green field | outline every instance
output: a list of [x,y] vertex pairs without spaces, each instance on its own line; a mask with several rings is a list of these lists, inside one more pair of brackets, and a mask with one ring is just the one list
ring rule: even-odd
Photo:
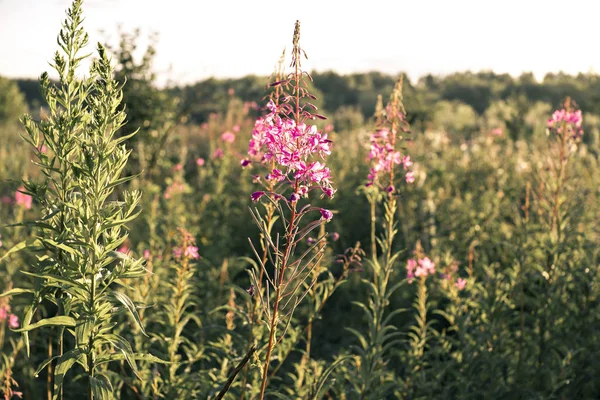
[[273,74],[232,79],[208,79],[191,85],[157,86],[152,64],[157,50],[151,41],[144,57],[135,57],[139,33],[124,33],[115,48],[87,43],[84,17],[95,10],[75,0],[63,24],[52,66],[56,71],[37,80],[0,78],[0,393],[7,399],[323,399],[334,400],[431,399],[600,399],[600,74],[548,74],[541,82],[528,73],[518,77],[490,72],[465,72],[410,81],[404,74],[323,72],[305,57],[299,21]]

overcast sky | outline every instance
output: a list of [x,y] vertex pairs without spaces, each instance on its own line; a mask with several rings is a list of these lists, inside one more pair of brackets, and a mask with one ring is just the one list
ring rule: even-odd
[[[365,1],[311,0],[296,1],[282,0],[86,0],[84,4],[85,27],[94,43],[107,37],[98,32],[103,29],[115,41],[117,24],[130,31],[139,26],[145,34],[155,30],[160,34],[155,69],[163,80],[186,83],[209,77],[238,77],[247,74],[270,75],[283,47],[290,48],[294,22],[298,18],[302,25],[302,44],[310,59],[303,66],[309,70],[335,70],[341,73],[374,70],[390,73],[407,72],[413,80],[426,73],[445,74],[457,71],[490,69],[515,75],[528,70],[540,78],[547,72],[587,72],[600,70],[600,36],[597,19],[600,14],[600,2],[589,0],[554,1],[550,0],[398,0],[394,1],[370,0]],[[12,77],[35,77],[49,69],[48,62],[57,48],[56,37],[70,0],[0,0],[0,75]]]

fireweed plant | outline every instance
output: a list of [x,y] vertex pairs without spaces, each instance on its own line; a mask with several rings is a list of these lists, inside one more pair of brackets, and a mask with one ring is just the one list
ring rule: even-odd
[[[102,44],[97,47],[98,59],[93,61],[87,78],[78,78],[76,73],[85,57],[80,54],[89,40],[82,27],[82,1],[74,0],[58,38],[61,51],[55,54],[53,66],[59,77],[59,84],[51,84],[47,74],[43,74],[40,81],[49,110],[48,117],[38,123],[28,116],[22,118],[27,134],[24,139],[34,148],[35,162],[43,174],[41,181],[27,180],[24,192],[40,205],[42,217],[29,224],[36,230],[33,238],[14,247],[4,257],[25,247],[37,253],[37,260],[30,270],[21,272],[36,278],[34,289],[15,288],[4,294],[31,293],[32,301],[25,311],[20,328],[28,355],[30,350],[29,332],[38,328],[53,327],[49,340],[58,342],[57,351],[39,366],[37,374],[46,367],[53,378],[52,399],[62,398],[62,384],[68,372],[73,369],[87,380],[89,399],[108,399],[113,397],[113,386],[107,366],[110,362],[124,360],[136,371],[136,358],[159,359],[134,353],[128,341],[115,332],[115,315],[129,313],[143,331],[137,308],[119,286],[126,287],[125,280],[144,276],[143,260],[134,258],[117,250],[128,237],[123,227],[138,214],[139,192],[123,192],[123,201],[112,197],[116,188],[132,178],[120,176],[126,165],[129,154],[122,143],[128,136],[116,139],[115,132],[123,126],[126,116],[120,108],[121,86],[114,80],[111,63]],[[56,315],[36,320],[36,315],[43,309]],[[40,151],[43,142],[48,152]]]
[[[300,207],[303,198],[308,198],[311,192],[316,191],[327,197],[332,197],[335,191],[331,182],[330,171],[322,161],[330,154],[331,141],[314,126],[306,123],[311,120],[325,117],[313,113],[316,107],[306,100],[314,98],[306,89],[306,79],[310,79],[310,75],[301,69],[301,58],[306,55],[300,46],[300,23],[296,22],[293,38],[291,72],[282,81],[274,82],[272,86],[281,86],[281,100],[278,105],[270,100],[267,106],[269,111],[254,134],[252,146],[262,153],[261,161],[271,167],[264,179],[272,182],[273,189],[254,192],[251,197],[254,202],[261,200],[273,204],[284,229],[283,237],[273,235],[267,222],[257,209],[251,211],[263,237],[268,239],[268,259],[266,264],[253,245],[254,251],[266,282],[260,282],[260,272],[251,270],[252,286],[250,290],[260,299],[262,310],[261,316],[269,331],[263,364],[259,398],[265,397],[273,348],[283,339],[291,322],[294,311],[316,281],[313,273],[323,253],[314,251],[315,244],[302,254],[296,255],[295,251],[299,243],[321,224],[332,219],[333,213],[327,209],[314,207],[307,204]],[[307,223],[302,223],[304,218],[311,220]],[[255,290],[264,286],[264,290]]]
[[[586,263],[581,258],[583,253],[581,247],[585,242],[581,236],[579,222],[583,212],[581,200],[574,197],[573,191],[581,179],[570,171],[573,158],[578,156],[578,145],[584,133],[582,113],[572,99],[566,98],[561,109],[555,111],[547,123],[548,144],[547,153],[536,172],[535,181],[532,192],[531,214],[524,225],[526,237],[533,240],[542,253],[531,248],[526,257],[529,275],[537,287],[535,301],[538,305],[536,310],[537,346],[536,352],[538,369],[554,362],[553,352],[558,351],[564,354],[565,350],[561,344],[565,334],[553,318],[562,314],[571,307],[573,303],[581,305],[582,309],[586,309],[588,288],[581,293],[573,292],[574,282],[584,288],[590,272],[589,268],[581,268]],[[549,391],[554,390],[561,383],[551,380],[547,374],[539,373],[539,387]],[[522,293],[522,307],[527,307],[531,299],[526,293]],[[530,218],[538,224],[530,224]],[[569,300],[566,305],[565,294]]]
[[[397,232],[395,218],[397,210],[397,166],[403,166],[403,170],[411,166],[410,157],[400,152],[400,142],[404,139],[403,135],[409,132],[409,126],[406,120],[406,114],[402,100],[402,88],[403,80],[401,76],[395,87],[385,108],[378,106],[376,117],[376,128],[370,138],[370,150],[368,156],[372,164],[367,179],[367,184],[385,192],[383,234],[378,240],[381,258],[377,258],[377,254],[372,254],[369,263],[373,272],[373,281],[363,280],[369,289],[368,301],[364,304],[360,302],[353,302],[362,309],[368,322],[368,331],[364,334],[352,328],[348,328],[361,344],[355,348],[358,356],[355,360],[356,376],[350,379],[353,390],[362,399],[376,399],[383,398],[398,385],[391,371],[385,369],[386,360],[390,355],[390,349],[400,344],[400,331],[391,323],[394,316],[404,311],[400,308],[387,313],[390,297],[407,281],[403,280],[390,286],[390,279],[400,253],[393,251],[394,239]],[[413,180],[412,172],[406,172],[403,179],[410,184]],[[369,201],[376,202],[376,197],[370,194]]]

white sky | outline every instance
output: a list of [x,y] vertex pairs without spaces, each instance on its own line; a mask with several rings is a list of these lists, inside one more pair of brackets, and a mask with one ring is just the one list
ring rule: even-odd
[[[155,68],[162,80],[186,83],[209,77],[238,77],[250,73],[269,76],[284,46],[290,49],[294,22],[298,18],[302,24],[302,45],[309,57],[304,69],[322,71],[332,69],[341,73],[375,70],[391,73],[406,71],[413,80],[426,73],[445,74],[457,71],[491,69],[516,75],[530,70],[540,79],[547,71],[575,73],[600,70],[598,23],[600,3],[594,0],[503,0],[389,0],[348,1],[330,0],[274,1],[266,0],[86,0],[84,4],[85,27],[94,43],[105,38],[99,32],[102,28],[115,39],[116,26],[121,23],[128,32],[139,26],[146,34],[153,30],[160,33]],[[57,48],[56,37],[70,0],[0,0],[0,75],[12,77],[35,77],[49,69],[48,62]]]

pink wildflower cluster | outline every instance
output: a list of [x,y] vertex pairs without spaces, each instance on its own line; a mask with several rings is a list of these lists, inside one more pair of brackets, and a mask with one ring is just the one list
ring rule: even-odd
[[[227,131],[228,132],[224,132],[221,136],[221,139],[223,142],[231,144],[232,143],[235,141],[235,134],[231,132]],[[239,131],[239,126],[238,129]]]
[[243,107],[243,111],[246,115],[250,110],[258,110],[259,108],[258,104],[257,103],[253,101],[254,102],[244,102]]
[[501,137],[505,134],[504,133],[502,128],[495,128],[490,131],[490,135],[493,136]]
[[224,156],[224,152],[222,148],[218,148],[216,149],[215,149],[211,156],[211,158],[216,159],[222,159]]
[[174,195],[178,194],[183,193],[185,187],[183,183],[179,182],[175,181],[177,182],[174,182],[165,189],[164,195],[163,195],[165,199],[169,199]]
[[458,271],[458,262],[452,262],[446,269],[445,273],[440,273],[441,278],[447,280],[449,284],[454,285],[461,292],[466,286],[468,280],[458,277],[455,281],[455,276]]
[[407,262],[407,274],[408,282],[412,283],[415,277],[425,277],[431,275],[435,273],[435,264],[427,257],[416,259],[409,259]]
[[0,304],[0,323],[5,322],[3,321],[8,321],[8,325],[10,329],[15,329],[19,327],[19,321],[18,317],[14,314],[10,313],[10,307],[8,304],[4,303],[5,304]]
[[455,285],[459,291],[463,290],[466,286],[467,282],[465,279],[459,277],[455,283]]
[[22,186],[16,191],[15,196],[15,201],[17,205],[22,207],[26,209],[31,209],[32,205],[32,197],[28,195],[21,192],[25,190],[26,189]]
[[583,136],[582,121],[582,114],[581,110],[569,111],[562,109],[561,110],[557,110],[553,113],[551,118],[548,120],[547,125],[549,129],[554,130],[559,134],[563,134],[563,130],[566,126],[567,132],[573,139],[579,139]]
[[197,259],[199,258],[198,247],[190,245],[184,249],[180,247],[177,247],[173,249],[173,254],[176,259],[181,259],[183,255],[184,258],[193,259]]
[[291,118],[281,117],[274,102],[270,101],[267,107],[271,112],[256,121],[249,145],[248,153],[250,160],[244,160],[241,165],[248,165],[252,161],[266,164],[273,162],[275,166],[266,177],[267,180],[279,182],[298,183],[298,191],[297,196],[305,196],[311,189],[320,188],[328,197],[332,197],[335,191],[332,185],[330,171],[323,162],[312,160],[314,156],[319,156],[323,159],[331,153],[331,142],[324,133],[318,132],[316,125],[298,124]]
[[[403,156],[400,152],[395,150],[391,136],[396,134],[385,128],[382,128],[371,134],[370,141],[370,150],[368,156],[373,165],[369,171],[367,187],[376,183],[380,177],[388,173],[397,165],[402,165],[405,171],[414,164],[409,156]],[[405,182],[412,183],[415,179],[413,173],[409,170],[405,175]],[[388,192],[394,191],[394,187],[387,187]]]

